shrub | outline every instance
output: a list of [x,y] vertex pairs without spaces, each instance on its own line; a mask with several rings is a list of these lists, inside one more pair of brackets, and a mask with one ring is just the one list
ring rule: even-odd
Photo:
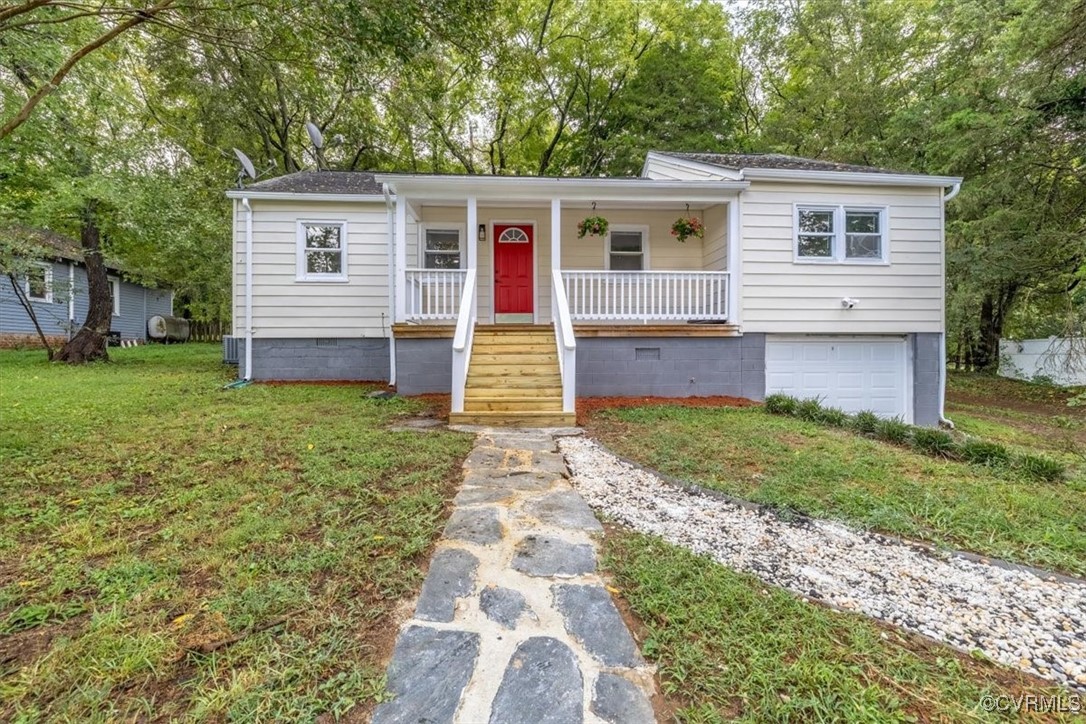
[[1065,467],[1061,462],[1042,456],[1030,454],[1024,454],[1017,457],[1014,467],[1027,477],[1044,482],[1058,482],[1063,480],[1066,471]]
[[795,398],[785,394],[778,393],[769,395],[765,398],[764,405],[767,412],[778,415],[794,415],[798,402]]
[[949,458],[956,457],[958,453],[957,446],[952,436],[945,431],[933,428],[915,428],[912,437],[912,445],[916,451],[933,456]]
[[857,432],[866,435],[873,436],[877,434],[881,419],[874,413],[870,411],[862,411],[851,417],[851,427]]
[[835,427],[844,427],[848,426],[850,419],[849,415],[842,410],[837,408],[827,407],[822,409],[820,417],[820,421],[825,424]]
[[815,398],[810,398],[798,402],[796,406],[795,416],[802,420],[813,422],[821,422],[823,410],[819,400]]
[[971,439],[961,443],[960,450],[963,459],[971,463],[991,467],[999,467],[1006,466],[1010,460],[1010,454],[1002,444]]
[[911,426],[902,421],[900,418],[893,418],[880,420],[877,428],[876,435],[881,440],[895,444],[903,444],[908,442],[910,438],[912,430]]

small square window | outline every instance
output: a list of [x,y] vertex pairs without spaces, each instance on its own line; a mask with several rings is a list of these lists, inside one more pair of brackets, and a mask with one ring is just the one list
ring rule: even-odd
[[461,243],[461,235],[459,229],[426,228],[424,232],[424,269],[460,269],[462,260]]
[[44,265],[35,265],[28,270],[24,285],[24,290],[28,299],[50,303],[53,301],[53,277],[51,267]]
[[346,243],[345,224],[341,222],[319,222],[301,221],[299,225],[299,279],[306,281],[318,281],[323,280],[340,281],[346,279]]
[[876,211],[858,211],[846,210],[845,215],[845,259],[873,259],[877,260],[882,258],[881,214]]
[[645,269],[644,258],[644,233],[639,230],[612,230],[608,236],[608,269],[622,271],[639,271]]

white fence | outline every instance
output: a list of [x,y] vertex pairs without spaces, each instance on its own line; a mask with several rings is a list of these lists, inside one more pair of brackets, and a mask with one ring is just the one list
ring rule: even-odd
[[410,320],[456,320],[462,297],[468,270],[406,269],[406,318]]
[[1001,340],[999,374],[1004,377],[1027,380],[1046,378],[1060,386],[1086,386],[1086,339],[1071,339],[1052,337],[1047,339],[1013,340]]
[[726,320],[728,316],[728,290],[729,276],[726,272],[647,271],[563,271],[562,275],[572,319],[582,321],[645,321]]

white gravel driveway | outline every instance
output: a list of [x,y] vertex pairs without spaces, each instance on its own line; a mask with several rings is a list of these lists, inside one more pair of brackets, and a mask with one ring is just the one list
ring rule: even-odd
[[559,442],[571,472],[573,485],[593,508],[626,525],[711,558],[731,568],[753,574],[766,582],[845,610],[860,612],[968,651],[978,649],[990,658],[1080,690],[1086,690],[1086,584],[1057,578],[1048,581],[1028,571],[977,562],[960,556],[943,555],[884,536],[854,530],[836,522],[817,520],[786,521],[767,511],[749,509],[720,498],[682,489],[619,459],[597,443],[586,438],[568,437]]

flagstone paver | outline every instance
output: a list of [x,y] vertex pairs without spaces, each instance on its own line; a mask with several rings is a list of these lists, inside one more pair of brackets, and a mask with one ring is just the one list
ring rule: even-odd
[[443,537],[435,553],[412,618],[402,626],[388,670],[388,690],[395,696],[375,709],[374,724],[396,724],[400,722],[521,724],[564,723],[652,722],[653,668],[645,663],[595,568],[602,526],[568,480],[568,470],[552,436],[542,431],[502,431],[480,433],[464,467],[464,479]]

